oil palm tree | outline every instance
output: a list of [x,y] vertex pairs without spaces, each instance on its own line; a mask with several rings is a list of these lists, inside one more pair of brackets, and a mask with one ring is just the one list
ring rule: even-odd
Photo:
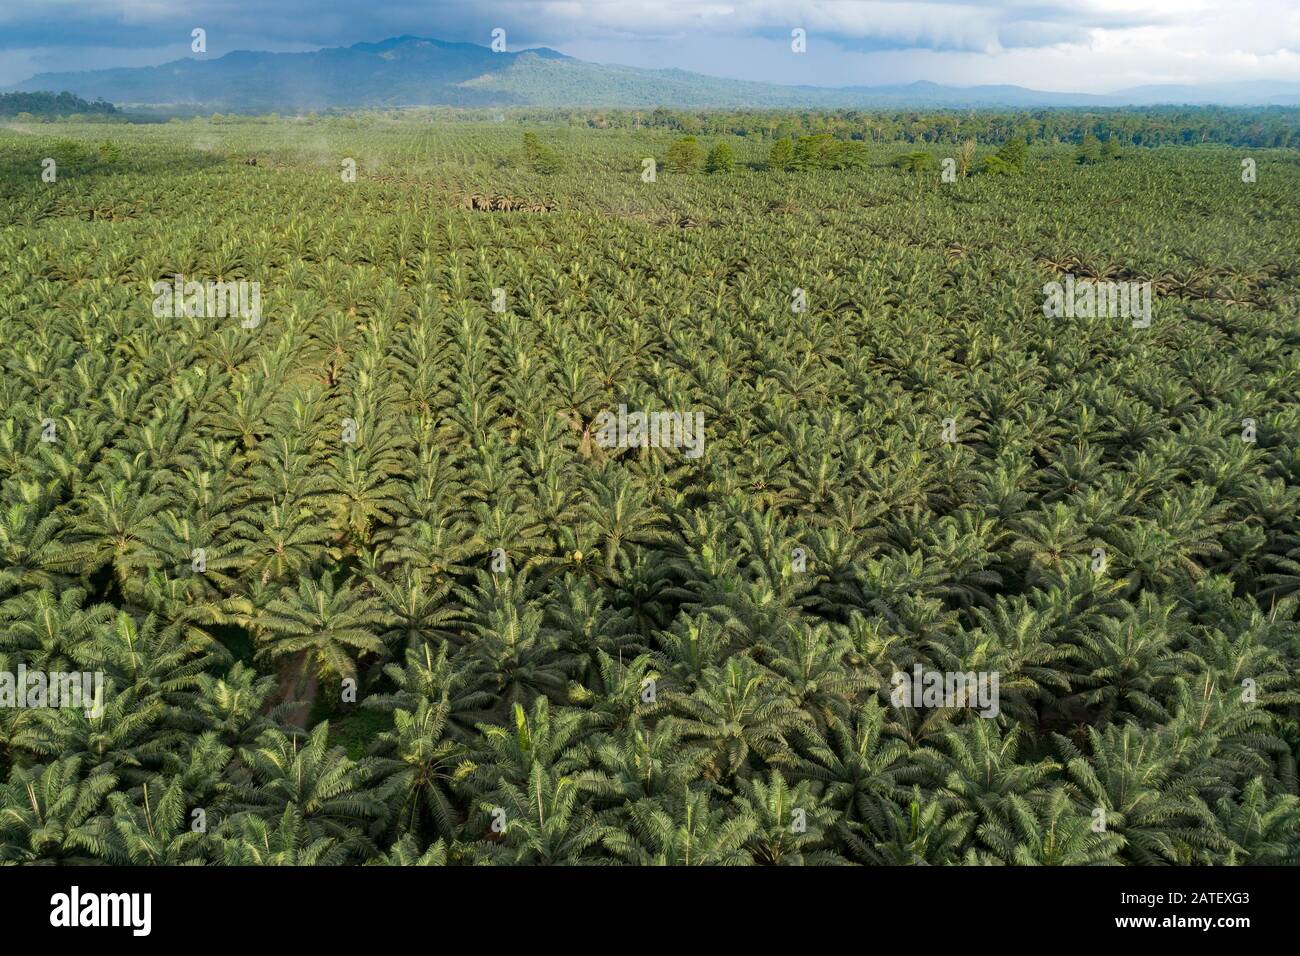
[[[265,825],[253,825],[253,832],[268,833],[272,821],[280,820],[275,832],[279,839],[290,841],[277,852],[288,852],[289,846],[325,847],[328,840],[328,853],[362,853],[373,849],[367,833],[371,823],[386,816],[387,808],[373,781],[379,769],[372,760],[358,764],[347,757],[342,748],[328,746],[329,722],[324,722],[316,726],[305,739],[273,729],[264,732],[253,747],[240,748],[240,758],[250,771],[249,780],[235,789],[236,811],[261,817]],[[251,831],[242,827],[242,835]],[[325,849],[311,851],[325,853]]]
[[216,856],[225,866],[340,866],[349,860],[349,853],[344,840],[335,836],[322,834],[309,826],[296,806],[287,804],[278,818],[268,818],[250,813],[237,814],[226,821],[213,838]]
[[370,865],[411,866],[448,866],[449,852],[446,843],[441,839],[434,842],[422,853],[413,837],[409,834],[405,834],[385,853],[367,862]]
[[173,779],[151,794],[148,783],[143,785],[139,805],[134,804],[125,793],[113,793],[109,798],[116,847],[124,862],[139,865],[201,865],[206,862],[207,832],[192,828],[186,814],[187,798],[181,781]]
[[384,774],[385,803],[394,809],[394,823],[399,832],[409,835],[436,834],[439,839],[455,839],[462,816],[455,796],[456,782],[468,772],[471,765],[465,745],[448,736],[449,703],[445,699],[435,703],[423,698],[413,713],[400,709],[394,711],[394,729],[381,734],[374,744],[374,751],[385,759],[378,765],[380,774]]
[[118,781],[112,773],[86,772],[81,756],[69,756],[43,764],[11,768],[8,779],[0,790],[0,860],[12,863],[62,862],[72,864],[85,864],[105,860],[110,852],[110,836],[103,813]]
[[757,865],[834,865],[848,862],[831,848],[835,819],[834,812],[819,801],[807,780],[790,788],[779,771],[772,770],[766,782],[759,778],[741,781],[736,802],[738,818],[754,820],[754,832],[748,842],[748,849]]
[[864,822],[870,809],[881,800],[892,800],[899,792],[899,777],[906,764],[909,753],[907,745],[892,733],[887,710],[876,698],[869,698],[846,715],[834,714],[824,732],[812,736],[798,747],[799,754],[790,771],[793,780],[810,782],[822,803],[837,814],[833,825],[841,835]]
[[1064,789],[1058,787],[1052,791],[1037,810],[1016,794],[1008,796],[1010,825],[990,820],[978,828],[979,836],[1006,863],[1021,866],[1059,866],[1121,865],[1116,857],[1124,842],[1123,837],[1113,832],[1096,833],[1091,829],[1092,820],[1074,809]]
[[732,657],[723,667],[707,670],[694,693],[671,692],[669,706],[677,719],[684,743],[708,753],[710,761],[709,779],[725,784],[750,766],[751,758],[779,762],[791,760],[789,737],[803,725],[785,692],[751,660]]
[[942,749],[916,751],[916,762],[934,787],[937,795],[951,801],[958,811],[972,813],[979,827],[990,825],[1005,827],[1010,825],[1010,816],[1014,808],[1010,801],[1011,796],[1027,799],[1035,795],[1042,783],[1061,769],[1061,765],[1049,759],[1020,762],[1021,730],[1015,726],[1003,734],[993,720],[977,719],[942,736]]
[[606,833],[603,844],[616,858],[628,864],[644,866],[735,866],[753,865],[753,860],[745,846],[758,827],[751,816],[739,815],[728,818],[724,810],[712,808],[707,793],[686,789],[663,800],[644,799],[630,806],[628,812],[628,829]]
[[1101,730],[1088,727],[1089,749],[1088,757],[1070,741],[1057,736],[1057,745],[1065,761],[1068,776],[1080,793],[1079,805],[1112,832],[1124,838],[1123,857],[1139,865],[1176,864],[1188,843],[1229,849],[1229,844],[1215,833],[1219,826],[1200,794],[1213,778],[1214,768],[1205,758],[1205,749],[1188,739],[1126,723],[1122,727],[1112,724]]
[[848,838],[847,843],[855,856],[872,865],[944,865],[958,862],[976,816],[972,811],[956,809],[952,801],[940,798],[923,799],[919,786],[915,787],[903,805],[888,799],[872,799],[864,805],[862,823],[855,825],[859,835]]
[[302,669],[312,665],[322,677],[350,678],[356,675],[355,655],[384,652],[384,644],[376,634],[387,622],[377,599],[366,594],[349,580],[338,587],[329,571],[317,578],[301,577],[296,589],[284,588],[279,596],[270,601],[255,623],[265,636],[258,651],[259,658],[274,660],[289,657],[301,660]]

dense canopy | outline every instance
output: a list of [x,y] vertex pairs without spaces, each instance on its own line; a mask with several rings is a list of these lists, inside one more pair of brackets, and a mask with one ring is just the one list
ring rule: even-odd
[[[1299,167],[1293,153],[1211,145],[1147,149],[1131,134],[1098,162],[1079,162],[1079,140],[921,144],[935,162],[915,160],[916,139],[865,136],[850,169],[767,162],[776,141],[812,132],[753,127],[746,136],[617,122],[602,130],[511,116],[498,122],[382,116],[0,130],[0,672],[100,673],[105,685],[95,707],[0,707],[0,861],[249,864],[1157,864],[1300,863],[1300,405]],[[1046,316],[1043,286],[1064,278],[1151,284],[1153,318]],[[703,415],[703,454],[599,441],[593,423],[617,409]],[[897,675],[917,672],[998,675],[997,713],[896,698]],[[155,306],[173,277],[204,283],[258,283],[257,315]],[[683,132],[696,134],[698,163],[664,162]]]

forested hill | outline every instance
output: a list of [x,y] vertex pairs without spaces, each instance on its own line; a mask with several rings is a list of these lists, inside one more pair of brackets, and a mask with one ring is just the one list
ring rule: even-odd
[[926,82],[867,87],[786,86],[711,76],[675,69],[648,69],[582,61],[545,48],[495,52],[487,46],[402,35],[378,42],[299,53],[236,51],[220,56],[188,57],[157,66],[40,74],[16,86],[22,90],[64,90],[133,105],[187,105],[239,112],[405,106],[502,107],[517,106],[552,107],[882,109],[1108,107],[1163,104],[1300,105],[1300,84],[1265,81],[1196,87],[1142,87],[1106,95],[1040,91],[1010,85],[955,87]]
[[23,113],[39,116],[60,116],[102,114],[115,114],[119,112],[112,103],[99,99],[92,102],[68,92],[57,93],[37,91],[32,92],[0,93],[0,116],[13,116]]

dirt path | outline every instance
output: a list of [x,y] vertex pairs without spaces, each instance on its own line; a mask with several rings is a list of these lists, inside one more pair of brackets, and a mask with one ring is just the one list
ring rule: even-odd
[[318,680],[308,652],[304,651],[282,660],[276,670],[277,686],[262,710],[265,714],[283,703],[292,703],[284,719],[288,722],[306,729],[308,719],[320,689]]

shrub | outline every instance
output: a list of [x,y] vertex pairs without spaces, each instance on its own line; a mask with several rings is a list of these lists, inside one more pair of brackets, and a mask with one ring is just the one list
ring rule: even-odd
[[[868,156],[866,144],[852,140],[837,140],[828,133],[800,137],[791,150],[780,144],[789,140],[778,141],[773,147],[772,154],[785,165],[776,167],[770,154],[769,166],[773,168],[793,168],[801,170],[861,168],[867,164]],[[787,150],[790,158],[786,161]]]
[[524,132],[523,137],[524,164],[532,171],[548,175],[558,172],[563,168],[563,164],[558,154],[551,148],[542,143],[533,132]]
[[782,171],[790,169],[794,156],[794,149],[793,142],[788,138],[781,138],[774,143],[769,151],[767,165],[769,169]]
[[1016,138],[1007,141],[997,153],[985,159],[982,167],[983,172],[994,175],[1013,175],[1021,172],[1027,157],[1028,147],[1024,141]]
[[705,164],[706,171],[710,173],[734,171],[735,161],[732,149],[726,142],[715,145],[709,152]]
[[836,148],[836,142],[830,134],[817,134],[800,137],[795,145],[792,164],[794,168],[802,170],[830,168]]
[[1084,164],[1094,164],[1101,160],[1101,145],[1099,140],[1093,134],[1087,134],[1083,138],[1077,158],[1077,162]]
[[692,136],[686,136],[675,141],[669,149],[665,162],[666,168],[674,172],[689,172],[699,168],[702,159],[701,149],[696,138]]
[[895,158],[890,165],[912,172],[917,173],[934,169],[937,164],[934,156],[927,152],[921,151],[907,153]]
[[858,141],[850,140],[837,142],[837,147],[831,158],[832,168],[837,169],[856,169],[866,167],[868,159],[868,153],[866,144]]

